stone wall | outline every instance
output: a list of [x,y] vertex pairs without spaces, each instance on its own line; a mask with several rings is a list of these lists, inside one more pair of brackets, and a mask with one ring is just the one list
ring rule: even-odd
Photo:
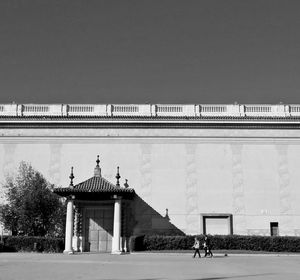
[[[2,129],[0,140],[0,182],[4,181],[6,175],[16,170],[20,161],[28,161],[51,182],[59,186],[68,186],[70,167],[74,166],[75,184],[93,176],[96,156],[100,154],[100,163],[103,177],[114,183],[117,166],[120,166],[121,186],[127,178],[129,186],[133,188],[143,201],[163,218],[167,207],[171,224],[183,232],[190,234],[202,233],[203,228],[200,214],[232,214],[233,234],[253,234],[270,235],[270,222],[279,222],[279,235],[300,235],[300,190],[298,186],[300,181],[300,132],[296,130],[240,129],[123,129]],[[166,225],[154,217],[149,225],[159,229]]]

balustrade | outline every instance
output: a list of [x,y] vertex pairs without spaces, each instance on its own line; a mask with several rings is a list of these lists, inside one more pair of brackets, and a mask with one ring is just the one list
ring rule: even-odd
[[290,105],[289,112],[291,116],[300,116],[300,105]]
[[285,106],[281,104],[279,105],[245,105],[245,115],[248,116],[257,116],[262,117],[266,116],[273,117],[281,117],[289,115],[288,108]]
[[177,105],[173,104],[165,105],[157,104],[159,105],[154,105],[156,106],[155,110],[156,116],[165,116],[178,117],[182,116],[193,117],[195,116],[195,105]]
[[233,105],[215,104],[201,104],[197,105],[189,104],[131,104],[49,104],[0,104],[0,116],[74,116],[97,116],[120,117],[125,116],[166,117],[277,117],[300,116],[300,105],[282,105],[284,104],[273,105],[263,104],[247,105],[231,104]]
[[102,105],[86,104],[73,104],[69,105],[64,105],[67,106],[65,113],[69,116],[106,116],[107,114],[106,105]]
[[0,116],[12,116],[17,115],[17,104],[4,104],[0,105]]
[[24,116],[61,116],[62,114],[62,105],[55,105],[37,104],[25,104],[21,106],[21,115]]
[[151,105],[146,105],[148,104],[143,105],[131,104],[114,104],[116,105],[111,105],[112,107],[112,116],[151,116]]
[[239,105],[200,105],[200,115],[203,116],[226,116],[230,117],[235,116],[240,116],[240,110]]

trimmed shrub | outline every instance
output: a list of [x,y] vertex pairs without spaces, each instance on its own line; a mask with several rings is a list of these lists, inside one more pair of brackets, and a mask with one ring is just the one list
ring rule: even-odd
[[0,251],[5,252],[18,252],[22,251],[27,252],[54,252],[58,253],[59,252],[63,252],[64,248],[64,240],[61,238],[51,238],[41,237],[21,236],[7,236],[3,238],[3,243],[1,248],[0,246]]
[[[210,237],[212,249],[217,250],[242,250],[257,251],[280,252],[300,252],[300,237],[289,237],[253,236],[229,235],[216,235]],[[146,236],[131,237],[130,248],[132,251],[151,250],[190,250],[194,243],[194,236],[172,236],[150,235],[144,235]],[[199,237],[201,245],[204,241],[204,236],[200,235]]]
[[3,244],[5,243],[0,243],[0,252],[15,252],[13,249],[8,247]]

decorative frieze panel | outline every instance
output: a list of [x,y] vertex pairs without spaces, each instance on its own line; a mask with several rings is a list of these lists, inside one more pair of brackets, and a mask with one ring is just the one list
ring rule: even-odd
[[280,214],[282,215],[291,214],[292,208],[291,204],[290,181],[290,177],[288,165],[288,160],[287,153],[288,145],[276,145],[278,156],[278,176],[279,182]]
[[57,186],[59,185],[61,178],[61,156],[62,144],[50,144],[50,155],[49,172],[49,176],[51,183],[55,184]]
[[279,225],[279,231],[280,235],[292,235],[293,222],[292,215],[293,215],[292,200],[290,182],[290,176],[288,162],[288,145],[276,145],[276,148],[278,156],[278,173],[279,195],[279,205],[280,209],[279,209],[281,217]]
[[2,167],[4,176],[9,175],[14,169],[15,157],[15,153],[17,145],[18,144],[3,144],[4,150],[4,154],[3,165]]
[[186,165],[185,170],[186,176],[185,180],[186,186],[185,190],[185,194],[186,224],[186,232],[193,234],[199,233],[199,218],[198,199],[198,195],[197,188],[198,182],[197,169],[196,160],[197,144],[185,144],[186,154]]
[[140,147],[141,154],[140,167],[140,175],[141,181],[140,188],[139,192],[143,198],[143,199],[149,203],[151,202],[152,190],[152,144],[148,143],[150,144],[141,144]]
[[244,179],[242,159],[242,152],[243,148],[242,144],[231,144],[232,158],[232,206],[232,210],[234,217],[234,232],[240,234],[246,234],[246,218],[245,214],[246,214],[245,204],[244,183]]
[[[11,174],[14,170],[14,162],[15,152],[17,145],[18,144],[5,144],[3,145],[4,149],[4,157],[2,163],[2,169],[4,177],[2,179],[4,182],[5,177]],[[0,189],[0,202],[1,204],[4,200],[5,193],[3,188],[1,186]]]

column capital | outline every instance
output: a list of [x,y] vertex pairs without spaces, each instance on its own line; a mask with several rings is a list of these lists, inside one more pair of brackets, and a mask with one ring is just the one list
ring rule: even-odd
[[114,194],[112,197],[114,200],[121,200],[122,198],[122,196]]
[[66,197],[67,201],[70,201],[75,200],[75,195],[70,195]]

